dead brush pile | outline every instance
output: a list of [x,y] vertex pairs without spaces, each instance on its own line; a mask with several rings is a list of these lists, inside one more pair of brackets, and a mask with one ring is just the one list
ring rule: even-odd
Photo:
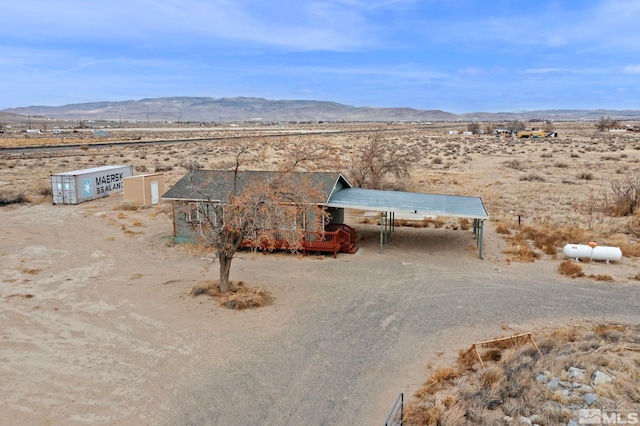
[[583,323],[534,334],[541,353],[531,344],[522,344],[517,348],[503,343],[480,352],[485,368],[481,367],[475,351],[461,351],[455,365],[436,369],[424,385],[405,406],[404,425],[457,425],[538,424],[544,426],[566,424],[572,420],[577,421],[580,409],[591,408],[637,411],[640,401],[640,325],[628,325],[608,323]]
[[240,310],[260,307],[272,304],[272,297],[261,288],[253,288],[247,287],[243,281],[234,282],[230,282],[230,288],[228,293],[220,294],[218,282],[214,281],[209,281],[194,287],[191,291],[191,295],[195,297],[205,294],[210,296],[217,300],[220,305],[229,309]]

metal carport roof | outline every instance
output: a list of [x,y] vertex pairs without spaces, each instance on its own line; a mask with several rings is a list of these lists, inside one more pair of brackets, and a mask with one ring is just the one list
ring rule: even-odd
[[480,197],[476,197],[419,193],[377,190],[357,188],[344,188],[331,195],[326,206],[340,208],[348,208],[386,212],[404,212],[424,215],[456,217],[485,220],[490,217]]
[[383,241],[387,236],[387,224],[393,229],[394,217],[396,212],[416,214],[424,216],[443,216],[473,219],[473,230],[479,250],[478,256],[482,259],[482,237],[484,220],[488,219],[489,215],[481,198],[477,197],[433,194],[365,189],[359,188],[343,188],[330,196],[326,206],[336,208],[360,209],[381,212],[380,223],[381,227],[380,244],[382,250]]

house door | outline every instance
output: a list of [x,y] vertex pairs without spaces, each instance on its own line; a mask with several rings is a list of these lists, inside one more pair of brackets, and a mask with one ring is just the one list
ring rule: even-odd
[[154,205],[158,203],[159,201],[159,197],[158,182],[156,181],[152,181],[151,184],[151,204]]

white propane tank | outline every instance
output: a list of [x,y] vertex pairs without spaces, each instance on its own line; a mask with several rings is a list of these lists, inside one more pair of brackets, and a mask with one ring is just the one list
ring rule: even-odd
[[620,247],[600,246],[595,245],[594,247],[589,245],[575,244],[566,244],[563,249],[563,253],[568,257],[576,259],[587,258],[594,260],[615,261],[621,259],[622,255]]
[[595,246],[593,250],[591,257],[592,260],[616,261],[621,259],[622,255],[621,249],[619,247],[601,246]]

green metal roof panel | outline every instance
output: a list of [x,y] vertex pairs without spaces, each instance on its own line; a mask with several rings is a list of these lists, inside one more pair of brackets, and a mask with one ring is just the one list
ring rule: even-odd
[[477,219],[488,219],[489,215],[480,197],[460,196],[377,190],[357,188],[345,188],[331,195],[327,204],[328,207],[343,208],[349,208],[385,212],[404,212],[436,216],[461,217]]

